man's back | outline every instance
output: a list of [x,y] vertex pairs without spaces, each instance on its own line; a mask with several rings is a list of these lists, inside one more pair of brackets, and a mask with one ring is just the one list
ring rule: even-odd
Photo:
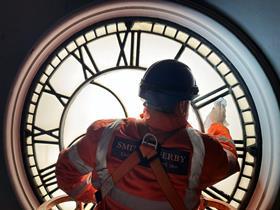
[[129,119],[119,120],[99,120],[89,127],[86,136],[75,145],[61,153],[57,163],[56,173],[59,187],[78,201],[89,202],[97,202],[99,207],[105,209],[148,209],[157,210],[174,209],[178,210],[195,209],[199,206],[201,190],[215,183],[236,172],[239,168],[235,146],[231,141],[230,133],[224,125],[225,119],[225,106],[220,106],[212,110],[210,115],[211,125],[208,131],[213,137],[199,132],[191,128],[187,121],[191,101],[197,96],[199,91],[194,78],[188,66],[178,61],[169,59],[157,62],[148,68],[140,84],[139,95],[144,101],[144,111],[141,115],[142,120]]
[[[123,161],[133,152],[138,149],[143,137],[144,133],[149,131],[156,136],[161,143],[158,150],[159,158],[169,177],[175,189],[183,200],[189,201],[187,193],[191,190],[196,193],[192,193],[191,204],[196,207],[199,202],[199,198],[201,189],[220,180],[229,174],[227,171],[228,167],[227,156],[222,147],[218,142],[207,135],[202,135],[204,154],[200,153],[195,155],[200,157],[199,159],[195,158],[193,152],[201,151],[201,148],[194,150],[195,144],[193,145],[188,133],[187,124],[177,124],[172,130],[170,125],[164,126],[164,122],[156,126],[163,127],[155,129],[145,122],[133,119],[127,119],[118,121],[102,120],[96,122],[88,129],[87,134],[77,145],[77,150],[81,160],[94,171],[92,181],[96,188],[100,188],[99,184],[103,181],[118,168]],[[114,187],[111,193],[106,196],[103,205],[108,209],[125,209],[124,205],[130,209],[143,209],[143,205],[149,207],[146,209],[172,209],[158,183],[152,170],[146,161],[137,165],[122,178]],[[65,154],[60,159],[57,166],[57,170],[58,182],[61,188],[67,192],[65,185],[75,185],[78,183],[73,183],[65,182],[63,176],[66,167],[70,165],[76,165],[75,161],[81,161],[73,158],[67,165],[63,159],[70,157]],[[191,170],[201,165],[200,174],[196,174],[199,178],[196,182],[196,186],[188,186],[193,185],[190,181]],[[93,198],[93,192],[96,190],[92,190],[77,197],[84,201]],[[113,122],[116,125],[111,135],[107,135],[108,129]],[[72,177],[77,176],[77,180],[81,179],[81,175],[77,170],[73,169]],[[191,138],[196,138],[201,135],[189,127],[190,132],[194,132],[196,136]],[[102,159],[100,156],[106,157],[106,163],[102,163]],[[212,154],[219,154],[219,158],[213,158]],[[102,153],[97,150],[102,147]],[[151,122],[154,127],[156,122]],[[147,129],[140,129],[144,126]],[[168,127],[168,131],[163,129]],[[199,160],[203,162],[199,164]],[[197,142],[197,139],[192,140]]]

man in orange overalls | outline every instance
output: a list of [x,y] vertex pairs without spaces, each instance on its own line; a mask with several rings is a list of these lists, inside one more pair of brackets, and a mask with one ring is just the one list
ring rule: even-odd
[[192,128],[187,120],[190,102],[198,93],[198,88],[189,68],[184,64],[175,60],[163,60],[152,65],[146,72],[140,84],[139,96],[145,100],[143,112],[140,119],[129,118],[116,120],[110,119],[96,121],[89,127],[85,136],[76,144],[61,152],[56,165],[56,174],[59,187],[76,200],[84,202],[96,202],[98,209],[131,209],[136,210],[149,209],[153,210],[182,209],[197,209],[200,202],[201,191],[227,177],[239,170],[236,150],[231,138],[229,131],[225,126],[225,108],[218,109],[214,107],[209,116],[211,122],[207,135]]

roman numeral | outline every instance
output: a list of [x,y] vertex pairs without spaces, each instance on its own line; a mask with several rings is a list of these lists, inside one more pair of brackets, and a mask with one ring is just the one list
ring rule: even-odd
[[184,51],[185,49],[185,44],[182,44],[174,59],[177,60],[178,60]]
[[[99,72],[99,70],[93,58],[87,45],[84,45],[79,48],[73,53],[70,54],[81,64],[83,71],[83,75],[84,73],[85,80],[89,78],[95,74]],[[88,66],[86,62],[86,59],[90,61],[93,67],[93,68]]]
[[[58,145],[60,143],[59,140],[59,128],[57,128],[49,130],[45,130],[41,128],[34,126],[34,133],[33,135],[34,139],[34,143],[49,144],[53,144]],[[44,137],[43,135],[47,135],[49,137]],[[47,138],[49,139],[46,139]]]
[[[122,62],[124,64],[122,65],[129,66],[127,65],[134,66],[139,66],[140,43],[141,37],[141,33],[138,31],[131,31],[132,24],[130,22],[126,22],[127,31],[123,33],[123,37],[122,38],[120,33],[118,33],[116,34],[118,42],[120,49],[119,55],[117,61],[117,65],[115,66],[120,66]],[[130,36],[130,55],[127,55],[125,52],[125,48],[127,45],[129,34]]]
[[117,62],[117,66],[120,66],[121,59],[123,61],[125,66],[128,66],[128,62],[126,57],[124,49],[125,47],[126,42],[128,37],[129,32],[128,30],[124,33],[124,37],[122,41],[121,38],[121,37],[119,33],[116,34],[118,42],[120,49],[120,51]]
[[231,200],[231,196],[227,194],[213,186],[212,186],[202,191],[211,197],[217,199],[226,201],[230,201]]
[[199,109],[215,101],[221,97],[228,96],[226,95],[230,94],[230,91],[226,85],[223,86],[218,88],[204,95],[199,97],[191,102],[192,106],[197,109]]
[[[44,186],[46,189],[51,186],[56,185],[57,185],[57,183],[55,172],[55,164],[53,164],[51,165],[39,170],[39,172],[38,172],[42,182],[42,184],[37,187],[40,188],[42,186]],[[46,194],[42,196],[44,197],[48,195],[52,194],[59,189],[58,188],[57,186],[55,188],[47,192],[49,193]]]
[[231,199],[230,195],[229,195],[222,191],[213,186],[212,186],[208,188],[212,189],[211,190],[220,196],[224,199],[228,201]]
[[233,140],[234,143],[237,151],[238,158],[244,158],[245,153],[244,142],[243,140]]
[[139,32],[132,32],[131,39],[131,47],[130,58],[131,56],[130,65],[133,66],[139,66],[140,46],[141,37],[141,33]]
[[[183,53],[186,47],[186,43],[187,43],[191,37],[190,35],[185,42],[185,43],[183,43],[175,56],[174,59],[178,60]],[[178,34],[178,31],[177,32]]]
[[95,206],[95,204],[91,203],[87,203],[83,205],[83,208],[86,210],[93,210]]
[[254,145],[251,145],[247,147],[247,152],[248,150],[249,154],[256,158],[258,153],[257,149],[257,145],[256,144],[252,144]]
[[[99,70],[92,56],[92,54],[91,54],[87,45],[84,46],[85,51],[89,58],[94,68],[95,68],[95,72],[98,73],[99,71]],[[82,53],[82,57],[83,59],[83,55]]]
[[44,183],[45,186],[50,186],[57,183],[56,179],[55,170],[55,164],[53,164],[49,166],[39,170],[39,173],[41,178]]
[[56,91],[49,82],[49,80],[46,84],[46,89],[45,87],[44,92],[54,95],[63,106],[65,107],[68,102],[70,98],[70,97],[64,95],[56,92]]

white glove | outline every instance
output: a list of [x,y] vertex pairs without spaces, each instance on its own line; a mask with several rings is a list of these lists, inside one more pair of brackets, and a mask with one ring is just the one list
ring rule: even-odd
[[219,98],[218,100],[214,102],[214,106],[211,111],[206,118],[206,119],[204,123],[204,127],[205,131],[207,131],[213,122],[214,123],[221,123],[226,126],[228,126],[228,124],[226,121],[226,109],[227,103],[225,99],[223,98]]

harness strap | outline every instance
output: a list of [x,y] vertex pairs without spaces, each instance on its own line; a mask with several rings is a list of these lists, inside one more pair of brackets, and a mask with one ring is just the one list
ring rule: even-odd
[[[162,165],[160,160],[157,155],[157,146],[159,142],[155,136],[149,133],[149,130],[146,124],[142,122],[138,122],[138,127],[139,133],[143,135],[143,139],[142,143],[139,148],[140,151],[142,155],[145,159],[149,159],[150,166],[162,190],[167,198],[167,199],[173,208],[173,209],[180,210],[186,210],[186,208],[183,199],[181,199],[170,180],[169,177],[166,172]],[[172,131],[170,131],[160,138],[161,142],[159,143],[162,143],[167,139],[183,128],[179,128]],[[145,139],[146,137],[147,141],[145,143]]]
[[[173,208],[173,209],[180,210],[186,210],[183,200],[182,200],[173,186],[158,157],[156,156],[150,160],[150,166],[162,190]],[[144,157],[149,155],[154,152],[149,151],[150,149],[156,153],[156,152],[153,147],[143,144],[139,147],[141,152]],[[149,147],[149,149],[146,148],[144,151],[143,147]],[[148,154],[144,154],[148,151],[149,152]]]
[[[140,134],[146,133],[143,138],[142,143],[137,150],[128,156],[120,165],[117,169],[112,172],[111,176],[107,177],[101,186],[101,189],[96,192],[95,195],[97,204],[99,204],[102,199],[113,189],[115,184],[138,164],[143,161],[146,161],[150,163],[150,166],[161,188],[167,198],[173,209],[180,210],[186,210],[184,203],[173,186],[157,155],[157,148],[158,142],[156,137],[152,134],[147,131],[147,127],[142,124],[140,124],[139,128]],[[164,137],[172,136],[177,130],[172,132],[168,135]]]
[[134,151],[130,156],[121,163],[119,167],[112,172],[111,176],[108,176],[104,181],[101,186],[99,190],[97,190],[95,194],[96,200],[97,203],[101,202],[104,197],[111,191],[116,183],[131,170],[137,165],[140,163],[141,159],[140,160],[138,151]]
[[150,147],[146,147],[142,146],[144,144],[140,144],[139,150],[136,150],[131,154],[121,163],[119,167],[112,172],[111,176],[108,176],[102,184],[100,190],[98,190],[95,194],[97,203],[98,202],[100,202],[112,189],[117,182],[131,170],[142,161],[148,161],[152,158],[156,156],[157,153],[156,150],[151,150]]

